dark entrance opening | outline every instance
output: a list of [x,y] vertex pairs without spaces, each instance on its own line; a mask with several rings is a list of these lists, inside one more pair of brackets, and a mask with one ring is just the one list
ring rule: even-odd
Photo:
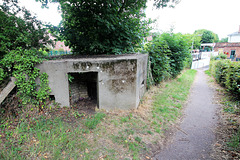
[[79,108],[86,109],[95,110],[96,107],[98,107],[98,83],[98,72],[81,72],[77,73],[69,73],[68,76],[69,82],[69,86],[70,102],[71,106]]

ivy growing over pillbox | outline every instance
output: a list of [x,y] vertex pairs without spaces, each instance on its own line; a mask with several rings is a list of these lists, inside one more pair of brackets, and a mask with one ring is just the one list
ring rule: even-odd
[[[35,65],[42,62],[42,56],[41,58],[42,53],[35,49],[31,49],[29,50],[19,47],[15,49],[17,50],[12,50],[10,53],[6,54],[2,60],[1,59],[1,64],[9,69],[9,70],[16,79],[16,85],[18,90],[17,94],[20,100],[22,105],[31,104],[38,106],[41,111],[44,106],[45,104],[45,101],[48,97],[50,90],[49,86],[48,85],[48,75],[45,73],[40,73],[39,69],[35,67]],[[39,82],[37,84],[36,79],[39,78]]]
[[[35,67],[35,65],[42,62],[43,58],[43,52],[38,51],[43,49],[48,44],[52,44],[51,40],[49,40],[47,29],[41,21],[37,20],[35,16],[32,16],[30,12],[24,8],[20,7],[18,4],[18,0],[3,0],[0,4],[0,84],[7,82],[8,78],[12,76],[16,78],[17,93],[20,104],[24,105],[28,104],[32,104],[39,107],[39,109],[42,109],[44,105],[50,91],[48,86],[48,82],[46,73],[40,74],[39,69]],[[39,83],[37,83],[37,79],[39,79]]]

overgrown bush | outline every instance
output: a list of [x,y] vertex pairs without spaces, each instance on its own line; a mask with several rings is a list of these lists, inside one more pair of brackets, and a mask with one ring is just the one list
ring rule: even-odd
[[151,66],[153,78],[155,83],[158,83],[162,81],[171,77],[170,72],[170,60],[168,56],[167,56],[170,51],[168,46],[165,41],[160,41],[160,39],[156,39],[149,43],[148,42],[147,46],[146,50],[148,51],[150,60],[151,62]]
[[226,88],[226,89],[232,93],[236,94],[237,97],[240,98],[240,63],[238,62],[234,62],[227,60],[218,60],[216,61],[211,61],[210,66],[210,70],[212,75],[215,77],[216,81]]
[[227,55],[222,53],[220,53],[220,54],[216,56],[212,56],[211,59],[212,60],[218,60],[223,59],[227,59]]
[[185,62],[192,58],[190,53],[189,51],[191,44],[188,40],[186,36],[181,34],[182,33],[173,34],[175,33],[164,33],[160,35],[160,39],[161,39],[167,42],[167,44],[169,47],[170,53],[168,53],[168,56],[170,59],[171,74],[173,78],[174,78],[181,73],[185,66],[184,67]]
[[149,53],[151,63],[151,67],[154,80],[156,84],[165,79],[173,77],[174,78],[181,73],[181,72],[186,66],[190,66],[189,63],[190,63],[192,59],[191,55],[189,51],[190,45],[188,38],[183,35],[179,33],[178,34],[170,33],[163,33],[163,34],[155,36],[152,42],[151,42],[146,45],[146,49]]
[[[21,102],[22,105],[30,104],[28,103],[38,106],[40,110],[44,106],[44,102],[48,97],[48,92],[50,92],[50,88],[48,86],[48,81],[47,79],[48,77],[46,73],[40,73],[39,69],[35,67],[36,64],[41,63],[43,58],[42,57],[43,53],[38,51],[39,50],[33,49],[27,50],[20,47],[19,47],[15,50],[13,50],[4,56],[0,63],[1,63],[1,65],[5,67],[5,69],[9,71],[9,76],[13,76],[16,78],[17,94]],[[35,82],[39,77],[39,83]]]

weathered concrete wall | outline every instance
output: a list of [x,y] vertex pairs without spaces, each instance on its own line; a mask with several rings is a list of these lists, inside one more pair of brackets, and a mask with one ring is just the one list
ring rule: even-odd
[[108,56],[102,57],[94,57],[74,59],[67,59],[46,61],[39,65],[38,67],[42,72],[46,72],[49,76],[49,85],[52,91],[51,95],[55,95],[55,101],[61,104],[61,106],[70,106],[69,94],[69,90],[68,73],[98,72],[97,83],[98,101],[98,105],[100,109],[105,109],[109,110],[114,109],[132,109],[137,108],[141,98],[144,93],[146,88],[147,74],[147,62],[148,56],[145,54],[136,54],[134,55]]

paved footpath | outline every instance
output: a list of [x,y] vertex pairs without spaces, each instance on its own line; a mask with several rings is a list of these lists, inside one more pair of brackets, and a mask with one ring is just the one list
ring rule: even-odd
[[157,160],[192,160],[207,159],[211,159],[210,156],[211,148],[214,142],[215,138],[213,131],[216,125],[217,121],[217,117],[215,113],[216,111],[217,105],[212,103],[213,95],[214,97],[213,89],[209,88],[207,80],[207,76],[204,72],[204,69],[199,69],[198,68],[196,78],[193,84],[191,92],[189,97],[189,101],[184,111],[184,117],[182,122],[179,127],[181,129],[176,132],[174,138],[173,143],[170,144],[152,159]]

